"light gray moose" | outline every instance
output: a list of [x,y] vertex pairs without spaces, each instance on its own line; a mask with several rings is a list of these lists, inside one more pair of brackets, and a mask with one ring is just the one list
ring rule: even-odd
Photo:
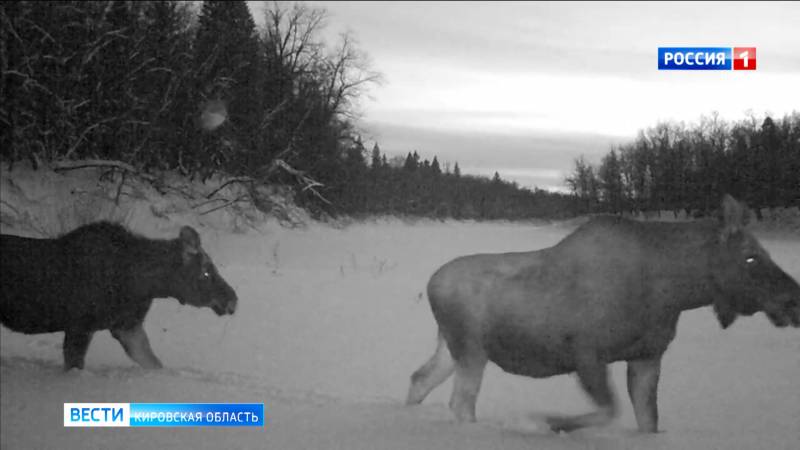
[[581,427],[607,424],[618,412],[609,384],[607,364],[617,361],[627,361],[627,386],[640,432],[658,431],[657,390],[662,356],[675,335],[680,312],[712,304],[722,328],[728,328],[737,317],[763,311],[775,326],[800,325],[800,285],[776,265],[746,227],[748,209],[728,195],[723,198],[719,219],[686,223],[640,222],[613,216],[595,217],[553,247],[533,252],[471,255],[455,259],[437,270],[427,285],[428,299],[439,329],[436,353],[412,375],[406,404],[417,404],[455,371],[455,378],[450,407],[458,421],[475,421],[475,405],[486,363],[490,360],[509,373],[539,378],[574,372],[598,410],[579,416],[550,417],[547,422],[554,431],[570,431]]

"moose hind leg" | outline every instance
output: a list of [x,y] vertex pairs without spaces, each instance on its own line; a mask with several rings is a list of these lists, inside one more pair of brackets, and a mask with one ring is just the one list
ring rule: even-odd
[[81,330],[69,330],[65,332],[63,344],[64,370],[66,371],[74,368],[83,369],[85,357],[94,332]]
[[141,322],[133,327],[124,329],[120,328],[114,328],[111,330],[112,336],[120,342],[128,356],[142,367],[146,369],[158,369],[163,367],[162,364],[154,354],[150,346],[148,338],[143,328]]
[[475,409],[476,403],[486,365],[488,361],[486,355],[481,352],[479,353],[466,355],[456,362],[455,369],[455,376],[452,393],[449,406],[455,415],[458,422],[476,422]]
[[661,356],[652,359],[627,361],[627,387],[634,411],[639,431],[647,433],[654,433],[658,431],[657,390],[660,372]]
[[607,366],[599,359],[595,351],[588,351],[577,355],[577,374],[581,385],[599,409],[594,412],[576,416],[558,417],[548,417],[548,423],[552,430],[556,432],[564,431],[569,432],[581,428],[591,426],[601,426],[610,422],[615,416],[617,412],[614,398],[609,383]]
[[455,369],[455,363],[448,349],[444,338],[439,334],[437,341],[437,346],[435,352],[427,362],[411,375],[411,382],[408,393],[406,403],[408,405],[420,404],[431,391],[442,383],[452,374]]

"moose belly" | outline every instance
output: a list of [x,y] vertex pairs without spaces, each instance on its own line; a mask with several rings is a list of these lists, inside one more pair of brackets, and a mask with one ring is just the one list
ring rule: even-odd
[[484,347],[490,360],[507,372],[514,374],[538,378],[542,378],[571,372],[575,370],[575,365],[573,356],[569,350],[569,343],[562,338],[546,336],[542,337],[534,337],[508,329],[495,331],[486,336]]
[[543,326],[527,328],[513,325],[507,322],[500,326],[494,326],[484,335],[483,346],[489,359],[507,372],[519,375],[540,378],[573,372],[576,368],[575,352],[579,348],[595,352],[600,360],[606,363],[623,360],[651,358],[664,352],[675,334],[677,314],[656,323],[630,321],[611,326],[587,327],[581,330],[565,329],[559,327]]

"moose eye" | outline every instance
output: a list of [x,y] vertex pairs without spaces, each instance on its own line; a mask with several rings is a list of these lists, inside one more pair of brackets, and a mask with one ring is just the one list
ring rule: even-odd
[[756,257],[750,256],[752,257],[747,257],[745,261],[749,266],[757,261]]
[[203,271],[201,277],[204,279],[206,279],[210,278],[211,275],[209,271]]

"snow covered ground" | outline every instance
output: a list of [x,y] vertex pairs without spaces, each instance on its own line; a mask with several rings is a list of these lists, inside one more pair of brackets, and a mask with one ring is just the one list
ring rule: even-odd
[[[478,424],[455,425],[446,407],[451,381],[446,382],[418,407],[402,406],[410,375],[433,351],[436,328],[423,290],[430,275],[439,266],[453,257],[469,253],[532,250],[552,245],[571,230],[569,226],[495,223],[418,222],[413,224],[392,220],[356,224],[340,229],[318,224],[295,230],[275,226],[238,235],[201,228],[205,248],[241,298],[236,315],[225,318],[169,300],[156,301],[145,323],[153,348],[168,369],[156,372],[140,371],[107,332],[96,333],[83,372],[61,372],[61,333],[27,336],[0,329],[0,446],[4,449],[208,448],[331,449],[651,449],[796,449],[800,440],[800,335],[796,329],[774,329],[762,314],[738,320],[727,332],[720,329],[709,308],[683,313],[677,336],[665,357],[659,394],[662,434],[638,436],[625,387],[624,364],[613,364],[613,381],[624,412],[613,426],[562,435],[551,434],[540,425],[545,413],[581,413],[590,406],[571,375],[538,380],[508,375],[489,365],[478,401]],[[264,402],[267,425],[261,429],[79,429],[62,427],[63,402]],[[762,241],[776,262],[800,280],[800,236],[772,234]]]

